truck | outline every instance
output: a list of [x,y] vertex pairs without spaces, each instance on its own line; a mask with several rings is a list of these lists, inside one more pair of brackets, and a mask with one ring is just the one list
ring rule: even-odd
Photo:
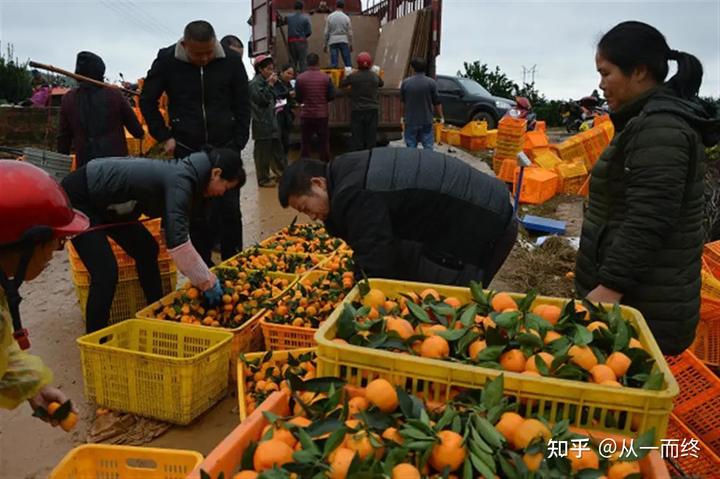
[[[354,66],[356,56],[363,51],[370,53],[376,64],[382,69],[385,85],[379,92],[380,106],[377,144],[382,145],[402,137],[400,83],[407,74],[409,61],[419,50],[428,63],[428,75],[435,77],[436,59],[440,52],[442,0],[369,0],[367,7],[363,10],[361,0],[346,0],[344,11],[350,16],[353,28],[353,45],[352,58]],[[282,20],[293,12],[295,0],[251,0],[252,11],[249,22],[251,29],[249,52],[251,57],[263,54],[272,56],[277,67],[289,61],[287,29]],[[328,14],[317,11],[325,2],[331,11],[335,9],[335,0],[304,0],[304,13],[310,16],[313,32],[308,41],[308,53],[313,52],[319,54],[321,67],[329,66],[329,56],[324,50],[324,25]],[[329,123],[332,145],[345,145],[350,131],[351,106],[348,90],[336,89],[336,99],[330,103]],[[296,124],[290,140],[295,142],[299,136],[299,119]]]

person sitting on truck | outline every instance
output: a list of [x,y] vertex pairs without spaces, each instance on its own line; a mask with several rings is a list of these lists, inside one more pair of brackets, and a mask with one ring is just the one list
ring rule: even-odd
[[274,187],[277,183],[270,175],[270,169],[279,178],[284,168],[284,155],[276,113],[276,97],[274,89],[279,77],[274,70],[274,63],[272,57],[265,55],[255,56],[254,65],[256,75],[250,83],[250,95],[252,118],[252,132],[254,143],[254,159],[256,170],[258,186],[263,187]]
[[104,158],[95,160],[64,177],[62,185],[73,207],[86,214],[92,226],[99,226],[72,239],[72,243],[90,274],[90,285],[85,315],[87,332],[91,333],[107,326],[118,280],[117,262],[107,238],[111,236],[135,261],[139,281],[148,303],[162,298],[162,287],[158,261],[158,244],[149,231],[137,220],[141,214],[162,220],[168,252],[182,274],[201,291],[208,302],[219,304],[222,300],[222,291],[218,281],[189,240],[190,219],[194,211],[202,210],[207,199],[222,196],[227,190],[242,187],[246,178],[239,152],[225,148],[216,148],[192,154],[180,160],[162,161],[146,158]]
[[296,98],[301,107],[301,157],[309,157],[311,141],[316,134],[319,139],[320,159],[325,162],[330,162],[329,123],[328,124],[329,113],[328,103],[334,99],[335,91],[331,78],[319,69],[319,56],[313,52],[307,56],[308,70],[298,76],[296,83]]
[[323,221],[329,233],[345,240],[353,250],[357,276],[374,277],[445,284],[466,285],[473,279],[488,286],[515,244],[518,228],[509,194],[504,183],[495,177],[483,173],[457,158],[431,151],[400,148],[376,148],[337,156],[329,165],[310,159],[300,159],[289,166],[281,178],[278,192],[281,206],[291,207],[315,220]]
[[331,68],[338,68],[338,54],[342,55],[343,62],[345,67],[352,67],[351,54],[353,50],[353,33],[351,21],[349,17],[344,11],[345,4],[344,0],[337,0],[336,5],[336,10],[327,17],[325,25],[325,53],[330,49],[330,58]]
[[[126,128],[134,138],[143,139],[144,131],[137,117],[121,92],[114,88],[107,88],[84,81],[64,95],[61,104],[58,136],[57,141],[57,152],[69,155],[73,146],[76,156],[76,166],[79,167],[96,158],[110,156],[128,156],[128,150],[125,133]],[[77,54],[75,73],[99,81],[104,81],[105,65],[101,57],[88,51],[82,51]]]
[[378,97],[378,89],[384,86],[384,82],[372,67],[372,58],[368,52],[361,52],[357,58],[358,69],[343,79],[341,86],[351,88],[351,131],[354,150],[370,149],[376,146],[377,137],[379,104]]
[[307,67],[306,59],[308,51],[308,39],[312,34],[312,29],[309,17],[303,13],[304,3],[298,0],[294,5],[295,13],[286,17],[289,54],[294,70],[300,73],[304,72]]
[[425,75],[427,64],[423,58],[417,57],[410,62],[415,74],[414,76],[404,79],[401,85],[401,100],[403,107],[404,139],[407,147],[417,148],[418,143],[422,143],[424,149],[432,150],[434,142],[433,121],[433,106],[442,123],[443,111],[438,94],[437,83],[432,79]]

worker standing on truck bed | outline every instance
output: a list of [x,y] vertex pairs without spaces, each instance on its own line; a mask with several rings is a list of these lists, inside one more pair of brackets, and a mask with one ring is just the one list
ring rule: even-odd
[[289,166],[281,179],[278,191],[281,205],[291,207],[315,220],[323,221],[329,233],[345,240],[353,251],[358,277],[361,269],[369,277],[374,277],[444,284],[467,285],[471,279],[488,286],[514,246],[518,230],[510,197],[504,183],[495,177],[485,174],[456,158],[430,151],[401,148],[376,148],[337,156],[329,165],[310,159],[300,159]]
[[433,121],[433,107],[443,123],[443,112],[438,93],[436,81],[425,75],[427,64],[423,58],[416,57],[412,60],[411,65],[415,73],[412,77],[406,78],[401,85],[401,99],[403,108],[404,137],[407,148],[417,148],[418,143],[421,143],[424,149],[432,150],[434,142]]
[[286,18],[288,37],[289,56],[294,69],[299,73],[305,72],[307,66],[306,59],[308,51],[308,39],[312,34],[312,29],[309,17],[303,13],[304,3],[298,0],[294,5],[295,13]]
[[351,131],[354,151],[375,148],[377,139],[379,101],[378,100],[378,89],[384,86],[384,82],[374,70],[370,54],[362,51],[357,58],[358,69],[343,79],[341,86],[351,88]]
[[345,67],[352,67],[351,57],[353,36],[352,25],[349,16],[344,12],[345,0],[337,0],[336,5],[336,10],[327,17],[325,27],[325,51],[330,50],[330,58],[331,68],[338,68],[338,54],[342,55],[343,62]]
[[[180,41],[159,51],[145,79],[140,100],[140,106],[151,135],[160,142],[165,142],[165,152],[183,158],[208,146],[230,148],[240,153],[248,141],[250,120],[247,74],[240,56],[222,46],[216,37],[213,27],[206,21],[198,20],[188,24]],[[217,234],[210,226],[212,211],[217,209],[222,217],[221,255],[224,260],[242,250],[242,227],[239,189],[230,189],[224,196],[211,203],[207,211],[192,219],[191,234],[193,244],[208,265],[212,265],[211,254]],[[167,93],[170,125],[166,125],[158,109],[158,102],[163,92]]]
[[297,77],[296,84],[296,99],[301,105],[301,157],[310,157],[310,145],[313,138],[317,134],[319,145],[320,159],[325,162],[330,162],[329,127],[329,107],[328,103],[334,99],[335,91],[330,77],[319,69],[319,56],[313,52],[307,56],[308,70]]

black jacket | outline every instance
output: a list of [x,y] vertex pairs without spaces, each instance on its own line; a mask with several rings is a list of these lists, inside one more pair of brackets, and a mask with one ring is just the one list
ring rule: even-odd
[[102,212],[106,222],[127,221],[136,218],[141,214],[151,217],[162,217],[167,247],[174,248],[189,240],[189,222],[194,212],[204,205],[204,192],[211,175],[211,164],[206,153],[196,153],[180,160],[159,160],[143,158],[103,158],[92,161],[86,166],[87,186],[91,203],[96,212]]
[[[203,68],[189,63],[183,46],[179,43],[160,50],[148,73],[143,85],[140,101],[141,111],[148,125],[150,133],[159,143],[172,137],[191,151],[198,151],[202,146],[227,147],[241,151],[247,143],[249,135],[250,115],[247,74],[240,56],[216,43],[216,58]],[[170,127],[166,126],[157,106],[163,92],[167,93]]]
[[705,144],[712,144],[718,141],[718,121],[709,120],[699,104],[680,99],[664,86],[655,89],[611,115],[616,131],[615,137],[594,166],[590,183],[589,204],[585,214],[576,268],[576,291],[582,297],[600,284],[624,294],[621,303],[637,308],[644,316],[664,354],[679,354],[692,343],[699,317],[701,255],[703,243]]
[[[427,281],[431,280],[459,284],[482,276],[482,269],[490,258],[495,241],[509,226],[512,216],[512,207],[508,190],[500,180],[485,174],[456,158],[431,151],[397,148],[378,148],[341,155],[329,164],[327,175],[331,211],[325,225],[330,233],[347,241],[354,251],[356,263],[368,276]],[[476,270],[467,276],[437,274],[439,265],[452,270]]]

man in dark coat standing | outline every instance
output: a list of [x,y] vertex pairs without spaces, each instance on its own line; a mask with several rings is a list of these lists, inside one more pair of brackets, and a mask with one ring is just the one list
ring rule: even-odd
[[298,76],[296,83],[296,100],[301,106],[300,116],[301,120],[301,157],[310,157],[310,145],[313,138],[317,134],[320,152],[320,159],[325,162],[330,162],[329,121],[329,101],[334,100],[335,90],[329,76],[319,69],[319,56],[313,52],[307,56],[308,70]]
[[[221,147],[234,149],[239,153],[245,146],[249,137],[250,112],[247,75],[240,56],[221,45],[217,39],[213,28],[208,22],[200,20],[189,23],[185,28],[183,38],[175,44],[160,50],[145,80],[140,100],[141,110],[148,125],[150,134],[160,142],[165,142],[165,152],[181,158],[206,147]],[[228,258],[242,249],[242,225],[239,201],[239,189],[235,188],[230,190],[210,208],[217,208],[222,219],[221,253],[223,258]],[[211,210],[204,215],[193,219],[191,238],[197,250],[207,263],[211,264],[210,258],[215,236],[209,225]],[[166,125],[158,109],[158,101],[163,92],[167,93],[170,125]]]
[[355,263],[367,276],[445,284],[467,285],[471,279],[489,285],[515,243],[517,228],[510,197],[505,185],[496,178],[483,173],[456,158],[431,151],[400,148],[376,148],[342,155],[327,165],[316,160],[300,159],[286,169],[279,186],[279,200],[283,207],[290,206],[314,220],[322,220],[329,233],[345,240],[353,250]]
[[[98,86],[88,82],[81,82],[79,86],[69,91],[62,99],[57,144],[58,152],[69,155],[73,146],[76,154],[76,165],[79,167],[96,158],[113,156],[117,157],[128,156],[128,151],[125,134],[125,128],[136,138],[141,139],[144,135],[143,129],[135,114],[119,90]],[[106,66],[100,56],[87,51],[78,52],[76,63],[75,73],[99,81],[103,81]]]

